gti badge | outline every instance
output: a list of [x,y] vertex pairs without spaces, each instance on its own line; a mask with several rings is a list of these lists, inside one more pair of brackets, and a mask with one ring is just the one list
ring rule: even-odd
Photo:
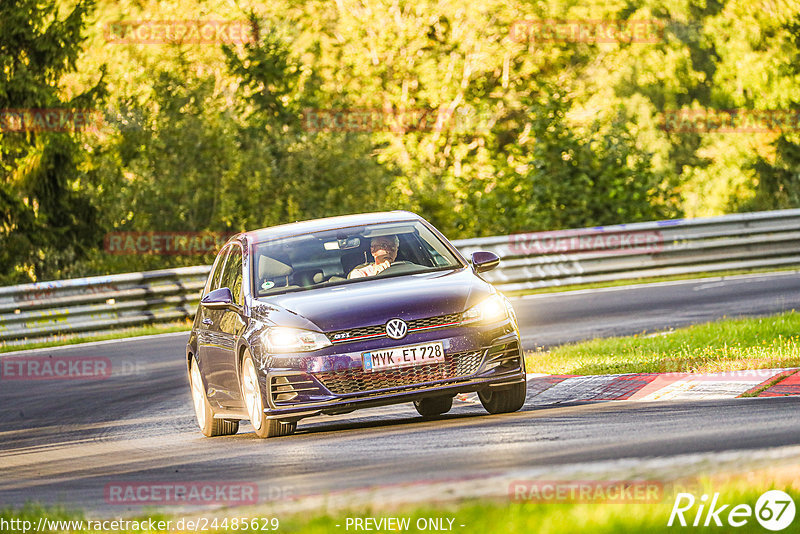
[[387,322],[385,327],[387,336],[393,339],[401,339],[405,337],[407,333],[408,329],[407,325],[403,320],[399,319],[392,319]]

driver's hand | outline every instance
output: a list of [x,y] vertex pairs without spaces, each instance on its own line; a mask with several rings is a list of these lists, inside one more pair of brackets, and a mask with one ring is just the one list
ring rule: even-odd
[[384,250],[380,250],[373,253],[374,260],[376,265],[382,264],[390,260],[390,253]]
[[384,262],[376,264],[371,264],[359,269],[354,269],[348,276],[348,278],[355,278],[369,276],[373,276],[379,273],[388,268],[392,263],[388,260],[384,261]]
[[388,268],[391,264],[391,263],[388,259],[380,263],[378,263],[374,266],[375,270],[375,274],[377,274]]
[[370,265],[363,269],[367,272],[367,276],[372,276],[376,275],[389,267],[392,263],[388,260],[383,262]]

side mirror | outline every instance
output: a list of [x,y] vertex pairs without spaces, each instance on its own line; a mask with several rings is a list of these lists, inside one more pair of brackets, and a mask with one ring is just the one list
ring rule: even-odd
[[226,309],[233,306],[233,297],[229,288],[223,287],[209,292],[201,301],[201,305],[211,309]]
[[493,269],[499,265],[500,259],[497,255],[491,252],[483,251],[476,251],[471,256],[471,261],[477,273],[489,271]]

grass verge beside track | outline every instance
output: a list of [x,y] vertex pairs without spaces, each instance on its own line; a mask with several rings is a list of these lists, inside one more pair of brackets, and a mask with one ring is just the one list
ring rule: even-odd
[[[415,527],[418,521],[443,518],[445,527],[448,519],[453,519],[452,531],[465,533],[560,534],[569,532],[602,533],[664,533],[682,530],[676,516],[672,527],[667,527],[676,495],[668,491],[658,503],[614,502],[566,502],[530,501],[482,502],[466,501],[457,505],[395,510],[390,513],[364,510],[317,516],[310,519],[293,518],[281,522],[281,531],[317,534],[354,531],[352,524],[349,530],[345,529],[347,518],[409,518],[409,532],[425,532]],[[718,507],[730,504],[720,515],[722,531],[753,532],[766,532],[753,514],[742,527],[734,528],[727,524],[727,514],[735,505],[747,505],[755,512],[757,500],[767,489],[779,489],[788,493],[795,503],[800,503],[800,492],[788,484],[778,487],[768,482],[757,490],[739,480],[716,485],[706,482],[694,485],[695,505],[683,514],[689,530],[695,531],[692,524],[698,511],[698,505],[704,505],[700,520],[701,529],[706,517],[708,503],[699,501],[704,492],[710,497],[718,492]],[[720,530],[720,527],[711,526],[711,530]],[[796,517],[793,526],[800,521]],[[689,501],[682,500],[683,506]]]
[[[419,529],[417,525],[430,526],[430,520],[436,520],[453,532],[527,534],[534,532],[545,534],[571,532],[611,533],[672,532],[682,530],[676,514],[672,528],[668,526],[679,491],[692,494],[696,503],[682,513],[689,531],[699,511],[701,529],[706,519],[710,502],[717,493],[716,508],[727,505],[719,517],[722,529],[710,518],[711,530],[730,531],[728,515],[735,506],[747,505],[751,511],[750,517],[740,515],[738,520],[747,522],[734,530],[738,532],[765,532],[754,514],[761,512],[763,518],[770,513],[776,514],[781,510],[772,502],[765,511],[763,503],[756,509],[759,497],[767,490],[778,489],[787,493],[796,503],[800,503],[800,492],[794,486],[797,480],[797,466],[781,476],[753,473],[721,478],[665,483],[663,492],[655,502],[620,502],[618,498],[612,497],[593,502],[558,502],[551,500],[531,500],[519,501],[499,500],[478,502],[473,500],[422,507],[397,507],[375,510],[370,508],[314,513],[276,513],[268,508],[249,508],[247,512],[231,509],[184,517],[184,522],[201,516],[209,520],[217,517],[217,525],[225,524],[228,528],[209,528],[207,532],[252,532],[239,527],[242,518],[261,518],[257,524],[262,526],[264,518],[278,518],[278,532],[315,534],[359,531],[351,524],[356,518],[377,520],[394,518],[406,521],[408,532],[431,531]],[[36,526],[42,516],[49,520],[79,521],[93,518],[63,509],[29,505],[15,512],[8,509],[0,511],[0,521],[25,520]],[[182,518],[160,513],[126,518],[132,521],[172,521],[173,525]],[[50,528],[38,532],[111,532],[90,529]],[[112,530],[119,533],[165,532],[157,530],[129,528]],[[2,531],[22,534],[22,530],[5,527]],[[688,505],[688,497],[682,497],[681,507]],[[369,529],[381,532],[396,530],[396,529]],[[233,517],[238,527],[232,529]],[[705,493],[708,501],[700,502]],[[796,516],[792,526],[800,522]]]
[[74,334],[66,334],[55,338],[51,340],[23,342],[19,344],[6,344],[0,343],[0,353],[19,351],[40,348],[60,346],[109,340],[185,331],[189,333],[193,324],[189,320],[166,323],[158,323],[137,327],[133,327],[110,331],[106,333],[82,336]]
[[556,347],[550,351],[537,351],[526,354],[526,368],[529,373],[586,375],[632,373],[696,372],[710,373],[727,371],[791,367],[800,367],[800,314],[794,311],[762,318],[729,319],[646,335],[598,339]]

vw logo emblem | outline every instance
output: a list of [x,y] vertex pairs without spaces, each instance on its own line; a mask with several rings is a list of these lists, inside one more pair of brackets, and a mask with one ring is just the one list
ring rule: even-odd
[[403,320],[399,319],[390,319],[386,324],[385,328],[387,336],[393,339],[401,339],[405,337],[407,333],[408,329],[407,325]]

